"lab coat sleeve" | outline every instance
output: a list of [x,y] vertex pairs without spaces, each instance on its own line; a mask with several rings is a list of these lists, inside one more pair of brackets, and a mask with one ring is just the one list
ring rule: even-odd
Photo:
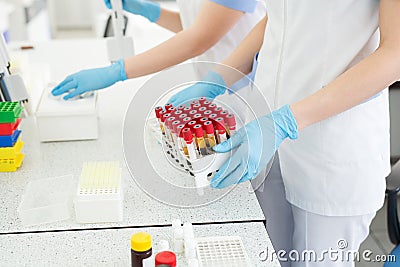
[[257,0],[210,0],[210,1],[232,9],[248,13],[253,13],[255,10],[257,4]]

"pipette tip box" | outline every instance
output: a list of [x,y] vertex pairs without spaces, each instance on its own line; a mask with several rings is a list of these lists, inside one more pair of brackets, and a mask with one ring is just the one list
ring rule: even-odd
[[123,195],[121,183],[121,172],[119,162],[84,162],[74,202],[77,223],[95,223],[118,222],[123,221]]
[[0,123],[15,123],[16,121],[20,116],[23,109],[20,104],[19,102],[0,102]]

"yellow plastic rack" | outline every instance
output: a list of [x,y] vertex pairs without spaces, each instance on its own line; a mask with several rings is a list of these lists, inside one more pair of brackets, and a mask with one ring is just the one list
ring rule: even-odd
[[18,153],[15,158],[5,159],[0,159],[0,172],[14,172],[21,166],[23,159],[25,155],[21,153]]
[[13,147],[1,147],[0,150],[0,159],[13,159],[17,158],[18,155],[21,154],[22,146],[23,148],[24,143],[25,142],[21,141],[21,138],[18,138],[17,142],[15,143]]

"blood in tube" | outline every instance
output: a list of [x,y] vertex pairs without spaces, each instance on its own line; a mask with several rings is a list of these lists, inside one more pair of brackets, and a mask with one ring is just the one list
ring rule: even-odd
[[200,154],[204,156],[207,155],[206,142],[205,144],[204,133],[202,126],[199,124],[198,124],[194,126],[195,136],[196,136],[196,140],[199,150]]
[[210,153],[212,153],[213,152],[211,148],[214,146],[215,146],[216,142],[215,136],[214,129],[213,125],[211,121],[206,121],[203,126],[205,129],[206,134],[205,136],[207,148],[208,148]]
[[195,147],[193,140],[193,135],[190,129],[188,128],[184,128],[182,132],[183,132],[183,136],[186,146],[188,154],[189,159],[192,160],[197,159],[197,155]]

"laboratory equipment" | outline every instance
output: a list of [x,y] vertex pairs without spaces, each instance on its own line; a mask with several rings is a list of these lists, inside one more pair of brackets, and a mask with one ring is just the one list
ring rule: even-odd
[[119,222],[123,220],[123,196],[121,178],[121,172],[119,162],[109,161],[111,162],[85,162],[83,165],[81,174],[74,201],[76,217],[77,222],[82,223],[94,223]]
[[218,236],[214,237],[204,237],[196,239],[196,249],[198,262],[200,267],[250,267],[251,265],[247,254],[244,247],[241,237],[237,236]]
[[[202,98],[198,100],[192,100],[189,107],[182,108],[177,111],[175,107],[170,104],[165,105],[164,109],[161,107],[156,107],[155,112],[158,122],[157,128],[160,128],[162,133],[162,143],[167,155],[183,169],[194,176],[196,185],[199,194],[202,194],[202,188],[209,185],[209,181],[215,173],[229,157],[231,153],[215,153],[212,148],[216,145],[216,141],[222,142],[228,139],[225,122],[223,117],[212,116],[216,108],[220,112],[224,111],[223,107],[218,107],[216,104]],[[181,122],[176,116],[176,112],[181,112],[186,115]],[[231,118],[232,127],[236,127],[236,120]],[[225,114],[230,114],[234,118],[232,113],[226,111]]]
[[107,38],[107,45],[108,57],[111,62],[115,62],[117,61],[134,55],[134,46],[132,37],[124,36],[124,19],[122,5],[122,0],[112,0],[110,1],[112,8],[112,22],[114,33],[114,37]]
[[21,152],[22,147],[23,143],[20,139],[21,131],[17,129],[21,121],[19,117],[21,114],[23,109],[19,102],[0,102],[0,172],[14,172],[21,166],[24,156]]
[[73,175],[66,175],[64,176],[30,181],[27,186],[22,197],[20,204],[17,210],[20,219],[23,225],[26,226],[48,223],[65,220],[70,218],[70,210],[72,206],[72,201]]
[[42,142],[59,141],[85,140],[98,139],[98,112],[97,95],[95,92],[92,96],[72,101],[62,101],[48,97],[51,89],[47,88],[42,93],[36,112],[36,121],[39,132],[39,137]]
[[22,78],[19,74],[12,74],[10,70],[10,58],[3,35],[0,33],[0,102],[13,101],[18,102],[24,107],[28,114],[30,110],[28,99],[28,94]]
[[145,232],[139,232],[131,236],[131,266],[134,267],[144,267],[153,265],[149,262],[153,259],[151,257],[152,255],[152,240],[150,234],[149,234]]
[[162,265],[168,265],[166,266],[176,267],[176,254],[170,251],[163,251],[158,253],[157,253],[155,257],[155,267],[158,267]]

